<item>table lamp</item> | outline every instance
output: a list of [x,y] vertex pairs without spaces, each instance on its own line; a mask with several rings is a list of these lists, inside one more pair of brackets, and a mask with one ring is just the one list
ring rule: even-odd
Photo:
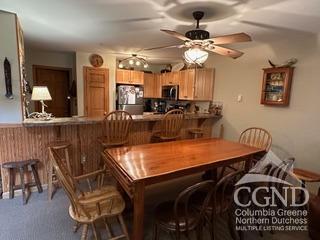
[[41,105],[42,105],[42,109],[41,113],[35,113],[29,114],[33,117],[38,118],[44,118],[46,119],[51,118],[51,114],[46,113],[44,108],[48,106],[43,102],[45,101],[52,100],[51,96],[47,87],[48,86],[34,86],[32,92],[31,100],[36,101],[40,101]]

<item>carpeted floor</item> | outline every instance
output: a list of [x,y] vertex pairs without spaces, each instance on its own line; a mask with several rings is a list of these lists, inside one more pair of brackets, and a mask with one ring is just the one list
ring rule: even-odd
[[[54,196],[53,200],[49,202],[47,199],[47,193],[45,190],[41,195],[36,192],[31,194],[28,204],[23,207],[20,195],[11,200],[7,199],[0,200],[0,240],[65,240],[80,239],[81,229],[76,233],[73,233],[73,222],[68,213],[69,201],[62,189],[59,189]],[[159,203],[168,199],[174,199],[177,194],[186,187],[199,180],[199,176],[192,176],[167,183],[153,186],[147,190],[146,194],[145,217],[145,239],[149,240],[152,239],[153,211],[154,207]],[[263,239],[256,233],[247,234],[244,238],[252,240],[259,239],[282,240],[302,240],[309,239],[306,233],[293,232],[289,233],[275,233],[277,234],[264,233]],[[231,239],[230,235],[224,222],[221,221],[218,225],[217,232],[217,240],[227,240]],[[131,226],[132,212],[126,212],[124,216],[130,232]],[[171,237],[165,233],[161,233],[160,239],[171,239]],[[106,239],[104,228],[100,227],[102,239]],[[113,231],[116,233],[120,231],[115,224]],[[204,239],[210,239],[207,233]],[[89,239],[91,239],[91,233],[89,233]]]

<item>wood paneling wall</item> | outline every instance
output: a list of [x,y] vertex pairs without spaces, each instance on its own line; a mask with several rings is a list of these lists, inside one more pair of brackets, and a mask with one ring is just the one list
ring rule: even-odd
[[[38,170],[42,185],[47,183],[47,174],[48,152],[47,147],[51,142],[59,140],[68,141],[72,142],[72,162],[71,160],[73,174],[77,175],[97,169],[100,158],[100,154],[102,150],[97,140],[98,137],[103,135],[102,124],[86,124],[82,125],[57,126],[39,127],[29,127],[17,126],[0,128],[0,164],[11,161],[19,161],[34,158],[39,159],[41,163]],[[159,128],[159,122],[138,121],[133,123],[129,137],[129,144],[133,145],[149,143],[152,135],[153,131]],[[189,128],[197,127],[199,119],[185,120],[181,133],[182,139],[191,137],[188,133]],[[205,132],[205,137],[211,136],[214,119],[208,119],[201,125]],[[8,174],[6,169],[1,169],[3,188],[4,192],[8,191]],[[80,163],[83,155],[87,161]],[[19,183],[18,178],[15,183]]]

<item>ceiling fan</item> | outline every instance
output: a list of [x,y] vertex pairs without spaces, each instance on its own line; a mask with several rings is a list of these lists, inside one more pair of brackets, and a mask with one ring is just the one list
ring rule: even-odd
[[185,60],[189,63],[194,63],[201,64],[206,61],[208,56],[208,52],[213,52],[221,55],[230,57],[235,59],[243,55],[243,52],[228,48],[219,46],[220,45],[240,42],[244,42],[251,41],[251,37],[245,33],[239,33],[228,35],[221,36],[210,38],[210,34],[208,31],[200,29],[199,26],[200,21],[204,16],[204,11],[196,11],[192,13],[194,18],[197,22],[196,25],[196,29],[188,31],[184,35],[172,30],[160,29],[164,32],[174,37],[184,41],[184,43],[179,45],[173,45],[157,47],[152,48],[144,49],[145,51],[158,49],[175,48],[189,48],[184,54]]

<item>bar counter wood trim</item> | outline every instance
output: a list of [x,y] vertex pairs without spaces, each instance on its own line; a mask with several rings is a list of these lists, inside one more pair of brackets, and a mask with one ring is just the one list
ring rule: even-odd
[[[0,124],[0,144],[1,148],[0,155],[0,164],[11,161],[18,161],[36,158],[40,160],[39,169],[38,169],[41,182],[47,184],[47,170],[49,161],[47,147],[50,142],[59,141],[70,141],[72,145],[71,154],[71,162],[73,174],[78,175],[98,169],[101,153],[101,149],[97,139],[103,135],[101,119],[73,118],[67,118],[65,119],[57,119],[51,122],[28,120],[22,124]],[[159,128],[159,116],[138,116],[133,122],[129,135],[129,145],[145,144],[150,142],[153,131]],[[204,129],[208,138],[211,135],[213,124],[220,117],[215,117],[209,114],[198,114],[195,116],[190,116],[184,122],[181,134],[183,139],[190,137],[188,131],[189,128],[193,128],[197,126],[199,119],[206,118]],[[8,171],[1,169],[4,192],[8,191]],[[85,157],[85,162],[81,165],[81,157]],[[17,184],[21,181],[17,178]]]

